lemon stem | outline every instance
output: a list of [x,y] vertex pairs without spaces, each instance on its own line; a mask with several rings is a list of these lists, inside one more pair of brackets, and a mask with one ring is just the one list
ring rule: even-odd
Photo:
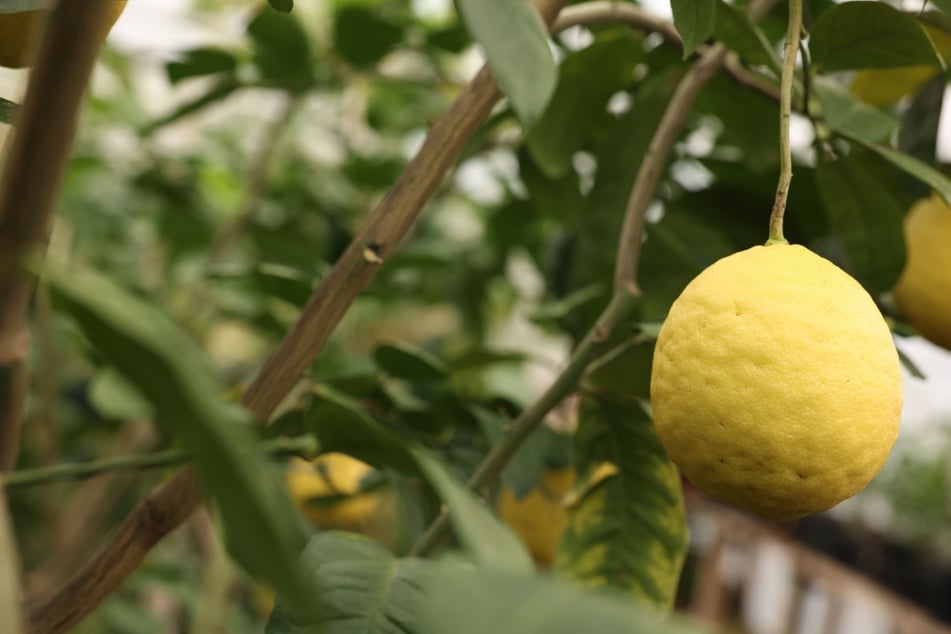
[[782,68],[780,94],[780,175],[770,219],[769,236],[767,244],[786,243],[783,233],[783,220],[791,181],[793,176],[790,137],[791,104],[796,61],[799,49],[802,20],[802,0],[789,0],[789,13],[787,33],[784,45],[784,56]]

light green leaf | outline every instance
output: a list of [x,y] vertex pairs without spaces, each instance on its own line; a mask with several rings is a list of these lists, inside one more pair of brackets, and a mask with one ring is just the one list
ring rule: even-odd
[[145,396],[157,412],[160,421],[183,439],[185,447],[194,452],[202,479],[220,511],[230,551],[248,571],[291,596],[297,596],[299,577],[294,563],[307,536],[286,490],[272,478],[257,448],[257,432],[248,412],[218,400],[219,389],[209,364],[193,343],[159,310],[96,273],[50,260],[43,269],[57,300],[66,307],[96,350]]
[[819,101],[823,121],[834,131],[862,138],[869,142],[877,142],[887,139],[898,126],[898,122],[895,116],[888,112],[863,103],[841,87],[837,82],[825,77],[815,77],[812,86]]
[[643,49],[637,39],[627,29],[619,31],[612,31],[597,40],[588,47],[570,55],[561,63],[558,85],[548,107],[526,140],[529,152],[542,172],[551,178],[562,176],[571,168],[571,155],[582,149],[605,114],[606,104],[611,96],[632,82],[634,66],[643,55]]
[[876,153],[900,169],[929,186],[940,195],[947,203],[951,205],[951,180],[941,172],[911,156],[881,145],[868,143],[859,138],[846,135],[847,137]]
[[738,53],[742,59],[749,63],[765,65],[774,71],[778,76],[781,72],[781,64],[774,50],[761,30],[750,19],[746,12],[741,8],[733,5],[727,4],[722,0],[718,0],[718,6],[714,31],[714,36],[732,50]]
[[97,372],[90,381],[88,395],[91,403],[102,416],[118,420],[144,419],[153,416],[154,409],[148,400],[144,398],[139,390],[114,369],[107,368]]
[[456,0],[457,9],[472,37],[483,46],[491,72],[503,94],[507,97],[525,129],[531,129],[545,109],[555,89],[557,78],[556,65],[549,47],[545,25],[536,11],[527,0]]
[[816,171],[817,188],[833,230],[840,239],[854,268],[856,277],[873,293],[889,289],[900,275],[905,259],[905,247],[902,226],[902,209],[894,196],[875,174],[868,162],[868,155],[854,153],[835,161],[820,163]]
[[825,11],[820,15],[812,31],[809,42],[810,52],[817,71],[826,72],[872,68],[891,68],[922,65],[932,65],[944,70],[944,61],[921,24],[912,17],[882,2],[868,1],[857,1],[840,4]]
[[633,366],[650,367],[649,347],[637,346],[600,369],[595,388],[597,396],[583,396],[580,406],[576,451],[579,480],[578,499],[569,502],[567,525],[556,558],[556,568],[581,582],[586,587],[609,586],[616,587],[658,608],[671,609],[687,547],[685,512],[679,473],[667,456],[656,436],[652,422],[637,399],[628,392],[619,393],[609,387],[617,382],[610,376],[612,369],[628,371]]
[[279,598],[265,630],[266,634],[404,634],[422,631],[424,600],[422,589],[433,564],[429,561],[415,558],[397,559],[381,545],[367,538],[352,533],[330,531],[320,533],[311,538],[300,558],[311,603],[303,608],[284,604]]
[[471,570],[441,562],[431,572],[426,588],[429,625],[426,631],[441,634],[572,634],[587,633],[698,634],[707,630],[678,619],[666,619],[649,607],[612,595],[584,590],[575,585],[539,576],[527,576],[492,570]]
[[706,41],[713,33],[716,21],[717,7],[717,0],[671,0],[671,7],[675,26],[680,34],[683,41],[683,55],[685,59],[693,52],[696,47]]

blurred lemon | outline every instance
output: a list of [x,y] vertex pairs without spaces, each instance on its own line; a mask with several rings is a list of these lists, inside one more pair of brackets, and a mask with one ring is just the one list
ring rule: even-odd
[[906,266],[893,292],[897,305],[908,320],[922,336],[951,351],[951,209],[940,196],[934,194],[916,203],[906,216],[904,221],[907,250]]
[[513,530],[526,546],[537,565],[547,568],[551,566],[566,523],[566,511],[562,501],[574,486],[576,475],[573,468],[547,470],[543,472],[539,485],[526,496],[519,499],[510,488],[504,487],[500,490],[497,501],[497,509],[500,516]]
[[[33,43],[32,38],[37,25],[37,21],[44,18],[45,10],[33,10],[16,13],[0,13],[0,66],[15,68],[19,68],[30,65],[33,52]],[[107,24],[102,35],[103,40],[126,7],[126,0],[113,0],[112,4],[109,9]]]

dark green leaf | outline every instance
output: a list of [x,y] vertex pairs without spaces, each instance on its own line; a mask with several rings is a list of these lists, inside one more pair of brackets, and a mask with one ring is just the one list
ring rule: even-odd
[[374,359],[381,368],[391,376],[409,381],[426,382],[443,380],[446,376],[447,370],[442,361],[420,348],[404,343],[381,344],[374,352]]
[[869,68],[890,68],[921,65],[933,65],[944,70],[944,61],[919,22],[885,3],[872,1],[857,1],[840,4],[822,13],[819,17],[810,36],[809,47],[816,70],[820,72],[828,72]]
[[[608,586],[619,588],[658,608],[666,610],[672,607],[687,546],[687,533],[682,489],[678,470],[670,461],[656,436],[651,419],[628,390],[618,393],[596,382],[592,389],[598,391],[598,395],[582,397],[576,445],[577,467],[583,492],[580,498],[569,505],[567,525],[556,557],[556,568],[580,581],[585,587]],[[639,345],[611,363],[629,365],[627,356],[648,375],[651,356],[640,354],[644,347]]]
[[528,149],[541,171],[551,178],[563,176],[570,168],[572,155],[583,147],[604,115],[607,102],[613,94],[629,85],[632,80],[634,66],[643,55],[643,49],[637,39],[627,29],[608,33],[586,48],[570,55],[562,62],[559,73],[558,85],[546,110],[526,139]]
[[835,161],[820,164],[816,172],[817,186],[832,228],[841,241],[855,270],[856,277],[872,292],[887,290],[897,281],[905,262],[905,249],[902,226],[903,211],[892,193],[875,173],[866,156],[853,154]]
[[166,71],[170,82],[174,84],[188,78],[221,73],[229,73],[234,72],[237,66],[237,59],[228,51],[217,48],[200,48],[186,51],[182,59],[170,62],[166,66]]
[[353,65],[363,67],[372,66],[395,47],[403,39],[403,27],[388,20],[381,13],[378,7],[355,4],[344,4],[337,9],[334,19],[334,42],[336,51]]
[[683,52],[685,60],[698,45],[706,41],[713,33],[716,22],[717,0],[671,0],[671,7],[675,25],[683,40]]
[[147,135],[180,119],[195,113],[208,106],[223,100],[243,86],[234,77],[224,76],[200,96],[177,107],[172,112],[145,126],[141,133]]
[[823,121],[834,131],[861,138],[869,142],[878,142],[889,138],[891,134],[898,126],[898,121],[891,113],[868,105],[857,99],[841,87],[837,82],[821,76],[814,78],[812,86],[819,101]]
[[[937,139],[947,80],[942,74],[925,84],[902,114],[898,138],[898,150],[929,165],[935,164],[936,159]],[[913,198],[923,198],[929,196],[931,188],[905,172],[905,188]]]
[[493,77],[509,101],[525,129],[531,129],[543,112],[554,91],[557,80],[557,70],[550,50],[545,26],[539,15],[530,3],[520,0],[456,0],[457,9],[471,35],[483,46]]
[[856,142],[873,151],[900,169],[929,186],[939,194],[947,203],[951,205],[951,180],[941,172],[913,157],[881,145],[867,143],[858,138],[850,137]]
[[716,14],[716,21],[714,29],[714,37],[736,52],[748,63],[765,65],[772,69],[778,76],[781,71],[781,64],[775,52],[767,39],[760,29],[752,22],[744,9],[733,5],[727,4],[722,0],[717,0],[719,5]]
[[218,400],[220,391],[208,362],[186,336],[153,306],[114,285],[108,280],[71,263],[69,267],[49,260],[43,270],[58,300],[65,305],[99,353],[148,399],[158,414],[159,420],[182,438],[184,445],[195,453],[203,481],[219,507],[230,551],[250,572],[293,597],[300,590],[295,561],[305,541],[305,531],[285,489],[273,480],[256,448],[257,434],[248,412]]
[[422,592],[422,586],[430,573],[432,562],[414,558],[397,559],[381,545],[367,538],[350,533],[329,531],[316,534],[305,547],[300,560],[311,601],[302,611],[298,606],[286,605],[279,599],[266,628],[266,634],[403,634],[420,631],[425,598]]
[[9,124],[13,124],[16,115],[19,109],[19,105],[12,101],[0,97],[0,123]]
[[248,25],[247,30],[252,39],[255,63],[263,79],[288,88],[297,90],[306,89],[313,82],[312,71],[313,61],[312,50],[306,33],[294,16],[290,14],[279,13],[264,7]]
[[527,576],[492,570],[473,570],[440,562],[432,571],[426,588],[429,628],[425,631],[441,634],[576,634],[583,632],[602,634],[628,632],[642,634],[698,634],[704,630],[679,620],[665,619],[652,608],[613,595],[587,591],[575,585],[540,576]]
[[295,0],[268,0],[271,7],[280,12],[287,13],[291,12],[294,6],[293,1]]

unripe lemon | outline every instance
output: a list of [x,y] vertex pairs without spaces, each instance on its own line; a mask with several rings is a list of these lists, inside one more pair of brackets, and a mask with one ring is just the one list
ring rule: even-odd
[[507,487],[501,488],[497,501],[497,509],[500,516],[520,538],[538,565],[546,568],[551,566],[566,522],[566,511],[562,501],[574,485],[575,479],[575,472],[573,468],[544,470],[539,485],[526,496],[520,499]]
[[907,244],[907,258],[905,268],[893,292],[897,304],[908,320],[922,336],[941,346],[951,350],[951,208],[935,193],[929,198],[917,202],[906,216],[904,225]]
[[830,262],[800,246],[775,244],[754,247],[719,260],[690,282],[671,308],[657,339],[651,379],[651,399],[656,430],[669,455],[691,482],[709,495],[772,520],[788,520],[827,509],[861,490],[882,467],[897,436],[902,400],[901,377],[898,356],[888,328],[870,295],[852,278]]
[[[21,68],[30,64],[33,46],[32,38],[38,19],[44,18],[45,10],[33,10],[16,13],[0,13],[0,66],[15,68]],[[109,9],[107,23],[102,36],[103,40],[126,7],[126,0],[114,0]]]

